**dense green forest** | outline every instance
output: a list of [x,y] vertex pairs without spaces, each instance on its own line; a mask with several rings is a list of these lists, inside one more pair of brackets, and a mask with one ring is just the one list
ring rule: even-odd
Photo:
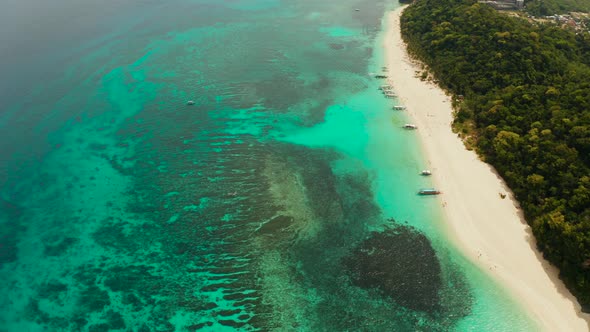
[[402,34],[412,54],[427,64],[434,78],[445,88],[455,95],[464,98],[453,98],[456,109],[455,126],[465,137],[469,137],[482,159],[494,166],[514,192],[536,237],[538,246],[546,258],[560,269],[561,277],[587,311],[590,307],[590,34],[578,33],[552,25],[533,24],[524,19],[508,16],[497,12],[486,5],[470,0],[417,0],[405,10],[402,19]]
[[590,1],[586,0],[531,0],[529,1],[525,1],[526,11],[532,14],[537,16],[541,16],[565,13],[570,12],[590,12]]

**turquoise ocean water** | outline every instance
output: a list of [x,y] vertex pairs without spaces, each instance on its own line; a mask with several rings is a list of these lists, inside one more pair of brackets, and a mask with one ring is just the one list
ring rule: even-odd
[[468,262],[444,236],[439,197],[417,197],[417,188],[432,186],[428,178],[417,176],[425,164],[415,134],[401,130],[406,114],[390,110],[397,100],[384,99],[378,88],[382,83],[371,75],[382,71],[381,33],[385,11],[398,7],[397,2],[378,0],[250,0],[94,1],[80,2],[61,0],[52,2],[10,1],[0,15],[1,58],[0,89],[0,331],[535,331],[536,325],[492,279]]

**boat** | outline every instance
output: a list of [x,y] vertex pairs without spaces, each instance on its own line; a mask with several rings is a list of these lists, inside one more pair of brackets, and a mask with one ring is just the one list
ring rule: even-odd
[[394,92],[390,91],[385,91],[383,92],[386,97],[389,98],[393,98],[397,97],[397,96]]
[[420,174],[421,175],[425,176],[429,176],[433,174],[432,173],[430,170],[422,170]]
[[425,189],[420,189],[418,193],[420,195],[437,195],[441,194],[441,192],[433,188],[423,188]]
[[389,76],[385,75],[375,75],[374,77],[378,79],[385,79]]
[[412,124],[404,124],[403,128],[408,129],[414,130],[418,128],[416,125]]
[[196,103],[194,101],[190,100],[188,102],[187,100],[187,105],[193,105]]
[[406,106],[393,106],[393,110],[397,110],[399,111],[406,110]]

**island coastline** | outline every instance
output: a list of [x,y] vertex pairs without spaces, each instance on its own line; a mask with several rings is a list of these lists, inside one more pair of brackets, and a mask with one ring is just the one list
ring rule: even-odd
[[435,185],[442,193],[440,199],[445,218],[445,230],[456,245],[467,257],[506,288],[540,326],[549,331],[589,331],[590,315],[582,313],[580,305],[558,277],[557,269],[544,260],[536,247],[535,240],[512,193],[492,167],[479,159],[475,152],[467,150],[463,143],[451,129],[453,114],[451,98],[435,84],[420,78],[422,69],[419,63],[409,57],[400,33],[400,18],[405,5],[388,14],[384,42],[386,66],[393,72],[388,79],[402,104],[407,107],[408,116],[418,128],[418,132]]

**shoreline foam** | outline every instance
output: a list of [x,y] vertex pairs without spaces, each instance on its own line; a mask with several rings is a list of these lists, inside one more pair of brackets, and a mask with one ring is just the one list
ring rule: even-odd
[[[433,173],[434,182],[443,193],[440,198],[445,217],[447,234],[468,258],[502,284],[539,324],[548,331],[589,331],[590,315],[582,313],[579,304],[559,279],[557,269],[549,264],[536,249],[535,240],[511,192],[492,167],[480,160],[475,152],[467,150],[460,139],[451,131],[452,111],[451,98],[441,89],[432,83],[423,81],[416,75],[421,69],[416,61],[410,59],[400,33],[400,18],[405,6],[388,13],[384,42],[386,66],[396,75],[389,79],[410,117],[418,127],[418,131],[428,164]],[[500,197],[500,193],[508,195],[505,200]]]

